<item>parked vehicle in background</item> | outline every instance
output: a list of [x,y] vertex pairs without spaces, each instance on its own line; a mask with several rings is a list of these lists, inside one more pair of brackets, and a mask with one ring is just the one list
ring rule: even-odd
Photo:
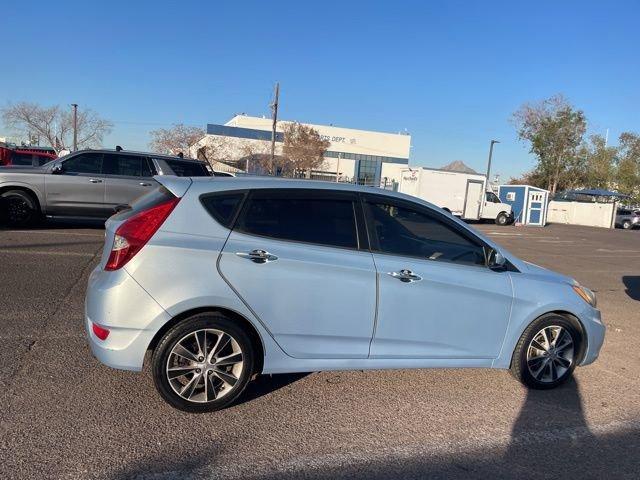
[[25,146],[18,146],[4,143],[0,143],[0,166],[9,166],[13,165],[17,166],[26,167],[32,166],[35,167],[40,166],[54,159],[58,158],[54,150],[45,147]]
[[89,343],[96,358],[114,368],[141,371],[147,350],[152,348],[151,367],[156,387],[163,398],[174,407],[193,412],[216,410],[232,404],[255,374],[364,369],[479,367],[508,369],[529,388],[551,389],[568,379],[576,367],[596,360],[606,332],[592,292],[568,277],[522,261],[460,221],[431,204],[403,194],[347,184],[266,178],[202,179],[158,177],[159,187],[107,221],[102,261],[90,275],[85,304],[85,320]]
[[113,150],[82,150],[50,162],[40,167],[0,167],[0,213],[11,225],[26,225],[41,216],[105,219],[112,215],[117,207],[130,204],[133,200],[158,186],[153,177],[157,175],[188,176],[212,176],[204,161],[117,149]]
[[615,220],[615,224],[616,228],[631,229],[640,227],[640,210],[634,210],[629,208],[623,207],[618,207],[616,214]]
[[417,197],[440,207],[456,216],[466,220],[491,220],[500,225],[506,225],[513,222],[512,209],[510,205],[502,203],[493,192],[488,191],[485,176],[480,174],[460,172],[420,167],[419,168],[402,170],[399,188],[400,192]]

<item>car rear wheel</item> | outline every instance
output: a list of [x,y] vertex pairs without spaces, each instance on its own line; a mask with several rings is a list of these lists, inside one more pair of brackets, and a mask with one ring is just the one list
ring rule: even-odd
[[504,226],[508,224],[509,222],[509,218],[507,214],[503,212],[501,212],[496,218],[495,222],[497,225]]
[[571,375],[575,368],[580,350],[580,333],[573,323],[563,316],[551,314],[539,318],[530,325],[522,335],[515,349],[512,360],[511,369],[512,374],[525,385],[530,388],[539,389],[548,389],[553,388],[565,382]]
[[220,313],[205,313],[193,316],[181,322],[167,332],[160,341],[154,352],[152,363],[154,381],[157,389],[163,398],[174,407],[187,412],[208,412],[227,407],[235,401],[247,385],[253,372],[255,362],[254,351],[250,338],[238,325]]
[[36,200],[27,192],[20,190],[9,190],[0,194],[2,212],[1,214],[4,220],[11,226],[25,226],[34,222],[39,215],[40,211]]

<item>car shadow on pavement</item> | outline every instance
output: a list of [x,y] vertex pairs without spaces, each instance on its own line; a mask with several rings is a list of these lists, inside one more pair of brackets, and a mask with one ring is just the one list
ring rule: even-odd
[[[507,446],[497,433],[495,443],[485,438],[474,448],[472,439],[475,432],[468,432],[471,445],[461,448],[454,443],[446,446],[448,432],[441,431],[442,445],[420,445],[409,439],[407,445],[394,445],[387,451],[350,452],[346,449],[326,454],[309,452],[302,458],[291,457],[291,463],[258,466],[243,462],[216,464],[216,454],[203,445],[201,452],[184,462],[179,454],[176,459],[164,457],[138,464],[118,473],[114,478],[178,478],[183,479],[198,478],[289,479],[324,479],[361,478],[370,480],[439,478],[446,479],[488,479],[527,478],[546,479],[569,478],[637,478],[637,453],[640,446],[640,430],[635,422],[623,428],[600,429],[598,435],[594,435],[587,425],[577,382],[572,379],[556,390],[528,391],[519,414],[513,425]],[[484,425],[485,432],[496,431],[494,424]],[[491,422],[478,411],[478,422]],[[253,396],[262,391],[264,386],[258,386]],[[415,421],[429,421],[428,416]],[[158,464],[165,465],[158,474]]]
[[631,298],[636,301],[640,301],[640,276],[623,276],[622,279],[623,283],[625,286],[625,293]]
[[247,385],[245,390],[238,400],[234,402],[233,406],[252,401],[256,399],[269,394],[294,383],[311,374],[309,373],[294,373],[292,374],[261,375]]

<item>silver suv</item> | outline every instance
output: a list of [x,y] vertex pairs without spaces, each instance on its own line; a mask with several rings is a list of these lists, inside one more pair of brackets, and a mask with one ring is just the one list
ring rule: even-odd
[[188,411],[207,411],[225,407],[237,398],[254,375],[328,370],[477,367],[507,369],[531,388],[553,388],[568,379],[575,367],[595,361],[606,334],[593,293],[572,279],[518,259],[459,220],[428,203],[403,194],[365,187],[322,182],[239,177],[202,179],[156,177],[162,185],[107,221],[103,258],[89,278],[85,307],[86,328],[92,351],[101,362],[116,368],[141,371],[147,350],[152,350],[151,368],[158,392],[173,406]]
[[615,225],[616,227],[626,229],[631,229],[640,227],[640,210],[634,210],[630,208],[620,207],[616,211]]
[[105,219],[112,215],[118,206],[130,204],[133,200],[158,186],[157,182],[153,179],[153,175],[210,176],[212,172],[206,163],[197,160],[147,153],[118,150],[87,150],[77,152],[50,162],[40,167],[0,167],[0,216],[13,225],[25,225],[44,215],[52,217],[69,217]]

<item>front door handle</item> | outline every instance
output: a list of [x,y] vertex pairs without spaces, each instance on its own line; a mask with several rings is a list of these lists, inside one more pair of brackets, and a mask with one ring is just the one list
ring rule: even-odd
[[240,257],[248,259],[256,263],[265,263],[277,260],[278,257],[264,250],[259,249],[255,249],[249,252],[239,252],[235,253]]
[[102,180],[101,179],[91,178],[89,180],[90,183],[94,183],[94,184],[98,183],[102,183]]
[[403,282],[408,283],[414,282],[422,280],[422,277],[414,273],[410,270],[406,269],[401,270],[396,272],[388,272],[389,275],[393,277],[398,279]]
[[142,186],[146,187],[151,186],[153,185],[150,183],[144,182],[140,182],[139,185]]

